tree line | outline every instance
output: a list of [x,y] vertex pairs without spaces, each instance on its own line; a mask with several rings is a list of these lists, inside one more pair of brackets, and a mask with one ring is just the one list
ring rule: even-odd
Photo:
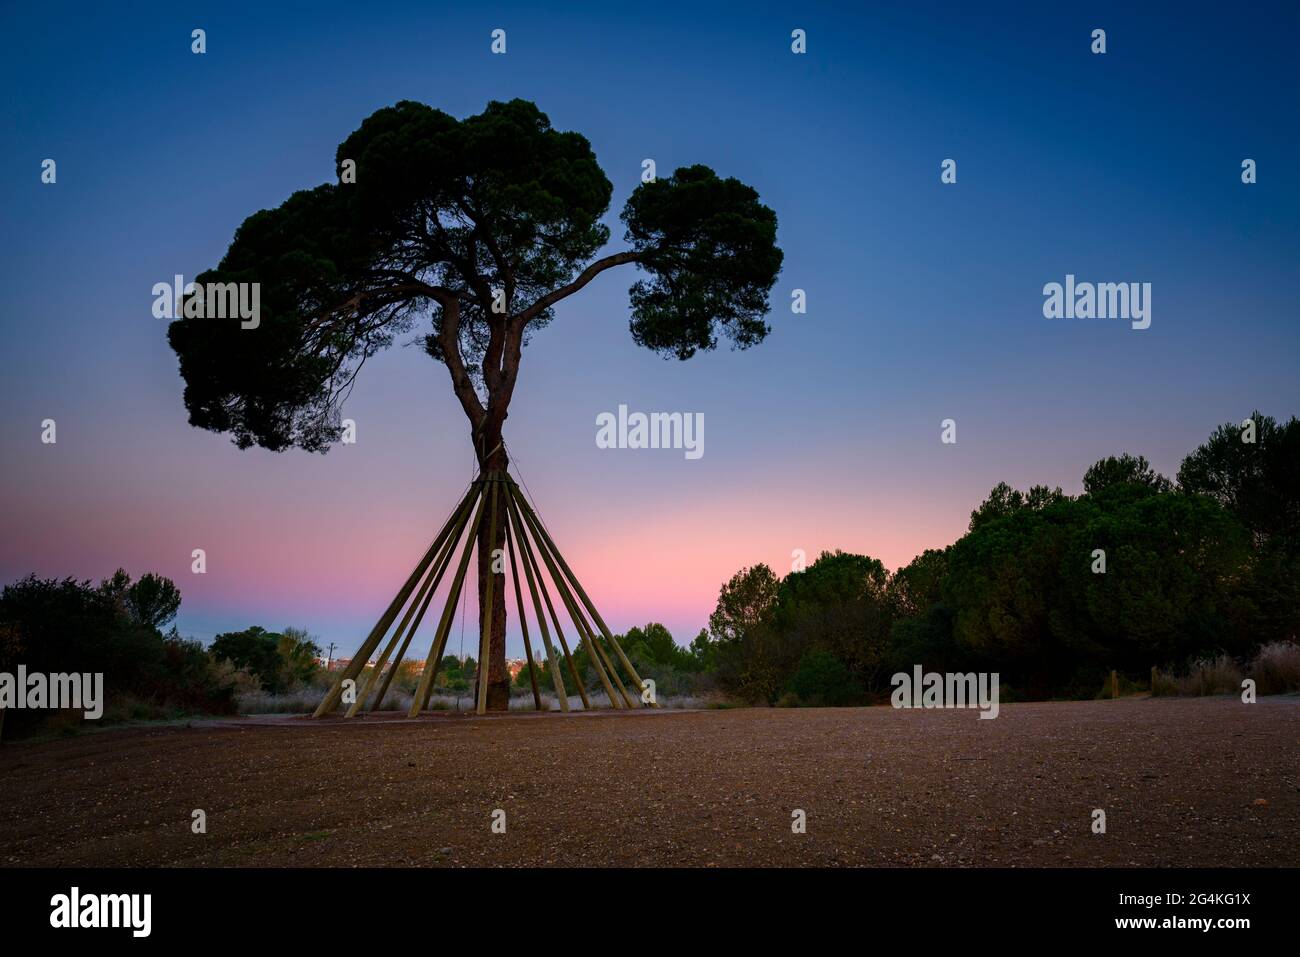
[[967,533],[947,548],[927,550],[891,574],[874,557],[827,551],[808,567],[779,579],[764,563],[743,569],[722,587],[702,652],[722,689],[753,701],[846,704],[872,700],[887,690],[889,676],[920,663],[932,671],[1000,671],[1004,692],[1027,699],[1095,695],[1112,669],[1133,677],[1215,654],[1244,658],[1265,644],[1294,640],[1300,623],[1300,420],[1281,424],[1257,412],[1242,424],[1224,424],[1182,462],[1175,481],[1156,473],[1144,457],[1125,454],[1102,459],[1086,471],[1079,496],[1037,485],[1024,492],[1000,483],[972,513]]
[[[134,582],[125,570],[121,569],[99,583],[71,578],[44,580],[32,574],[0,590],[0,672],[13,674],[21,662],[29,674],[103,673],[106,704],[103,722],[235,713],[241,691],[262,690],[274,694],[292,690],[312,681],[319,668],[319,647],[304,630],[289,627],[276,634],[257,626],[216,636],[210,646],[182,637],[173,624],[183,598],[172,580],[150,572]],[[49,728],[73,728],[82,722],[79,714],[0,707],[0,719],[5,737],[21,736]]]

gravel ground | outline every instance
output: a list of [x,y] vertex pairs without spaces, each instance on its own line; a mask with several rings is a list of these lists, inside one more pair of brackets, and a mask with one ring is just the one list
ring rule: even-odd
[[[1140,866],[1300,866],[1300,698],[1286,695],[1243,706],[1236,698],[1158,699],[1004,705],[997,720],[980,720],[974,711],[898,711],[888,708],[805,710],[775,709],[494,716],[439,715],[413,720],[383,714],[356,721],[267,718],[100,732],[35,744],[0,746],[0,865],[379,866],[613,865]],[[207,834],[191,832],[193,809],[206,811]],[[806,811],[806,834],[791,833],[794,809]],[[1091,833],[1095,808],[1106,812],[1106,834]],[[505,810],[505,834],[491,829],[495,809]]]

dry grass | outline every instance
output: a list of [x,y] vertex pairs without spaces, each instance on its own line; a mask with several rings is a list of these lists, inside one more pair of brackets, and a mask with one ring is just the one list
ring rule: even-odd
[[1212,658],[1205,658],[1193,661],[1188,667],[1185,674],[1177,675],[1158,673],[1153,693],[1159,695],[1198,696],[1240,693],[1243,676],[1240,667],[1234,659],[1225,654]]
[[1203,696],[1241,693],[1243,680],[1249,678],[1255,681],[1257,693],[1263,695],[1281,694],[1300,691],[1300,645],[1289,641],[1278,641],[1261,646],[1253,659],[1243,668],[1237,660],[1225,654],[1195,660],[1180,674],[1156,673],[1152,693],[1157,696]]
[[1300,645],[1294,642],[1274,642],[1261,647],[1249,669],[1250,675],[1256,682],[1257,690],[1259,694],[1277,694],[1300,691]]
[[[262,691],[245,691],[238,696],[238,713],[244,715],[289,714],[308,714],[315,710],[327,692],[323,688],[308,686],[288,693],[272,694]],[[725,705],[725,701],[712,696],[660,696],[658,702],[661,708],[670,710],[714,708]],[[430,698],[429,709],[437,711],[468,711],[474,709],[475,703],[471,692],[457,694],[437,693]],[[403,712],[409,710],[413,699],[410,693],[395,688],[390,690],[379,710],[385,712]],[[535,707],[530,693],[511,695],[510,711],[534,711]],[[588,697],[594,708],[607,709],[612,705],[605,693],[589,693]],[[542,694],[543,710],[560,710],[555,694]],[[575,694],[568,697],[570,708],[576,711],[584,709],[581,697]],[[341,704],[338,712],[346,710]]]

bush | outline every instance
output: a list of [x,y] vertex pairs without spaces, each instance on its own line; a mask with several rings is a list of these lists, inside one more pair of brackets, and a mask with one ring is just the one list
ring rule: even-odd
[[[216,667],[200,643],[181,638],[174,628],[165,637],[158,626],[173,617],[180,600],[174,585],[163,577],[148,574],[134,585],[122,570],[96,587],[90,581],[39,579],[32,574],[0,591],[0,670],[11,671],[21,662],[31,673],[102,673],[104,679],[101,724],[140,717],[153,719],[193,713],[228,713],[234,710],[234,683],[223,669]],[[6,721],[5,734],[18,736],[48,724],[52,730],[75,730],[83,719],[81,712],[56,713],[15,708]]]
[[1182,675],[1166,675],[1158,672],[1153,694],[1162,695],[1201,696],[1240,693],[1243,676],[1239,664],[1230,656],[1222,654],[1215,657],[1193,660]]
[[1249,673],[1256,683],[1256,689],[1259,694],[1277,694],[1300,691],[1300,646],[1293,642],[1278,641],[1267,644],[1261,647],[1249,667]]
[[805,702],[811,706],[844,706],[860,702],[864,698],[865,691],[853,678],[846,667],[832,653],[821,650],[812,650],[803,655],[787,690],[801,702]]

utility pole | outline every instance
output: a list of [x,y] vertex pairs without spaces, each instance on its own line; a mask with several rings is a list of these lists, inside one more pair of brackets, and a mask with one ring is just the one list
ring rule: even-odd
[[328,647],[325,666],[325,669],[328,673],[332,660],[332,654],[337,646],[335,642],[331,642]]

